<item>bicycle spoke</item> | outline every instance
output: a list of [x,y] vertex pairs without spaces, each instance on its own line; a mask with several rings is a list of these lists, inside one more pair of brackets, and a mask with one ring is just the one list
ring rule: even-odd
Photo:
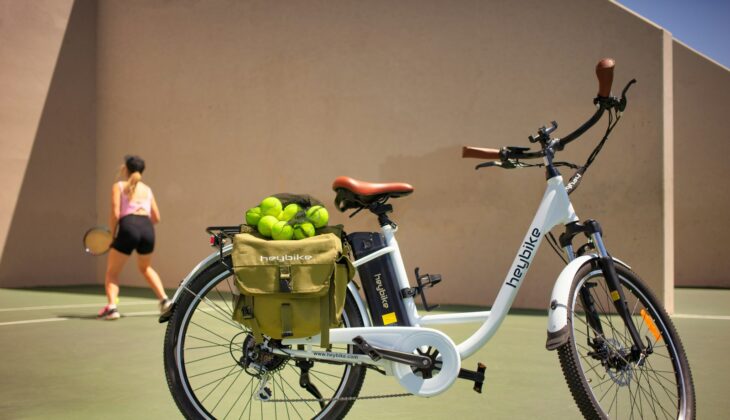
[[194,325],[215,336],[223,340],[223,342],[229,342],[229,340],[219,334],[216,333],[207,328],[206,328],[199,324],[191,320],[189,324]]
[[232,365],[227,365],[225,366],[207,371],[206,372],[198,373],[194,375],[189,375],[188,378],[190,379],[208,374],[216,372],[229,368]]
[[206,360],[224,355],[228,355],[231,353],[228,351],[221,353],[210,356],[203,357],[199,359],[196,359],[192,361],[186,361],[185,363],[186,365],[196,363],[201,361]]
[[215,411],[215,409],[219,406],[223,399],[230,390],[232,386],[233,386],[240,376],[244,371],[239,369],[238,373],[226,390],[223,393],[219,399],[213,407],[211,411]]
[[288,401],[289,399],[289,398],[284,388],[281,383],[285,381],[280,376],[280,383],[275,383],[275,387],[277,384],[284,398],[287,402],[285,403],[285,407],[287,411],[287,418],[291,418],[291,416],[289,412],[289,407],[290,405],[292,409],[300,419],[304,418],[301,414],[297,408],[292,402]]
[[241,398],[252,383],[253,381],[253,380],[252,376],[246,386],[238,396],[229,409],[223,417],[224,419],[228,417],[228,416]]
[[[200,338],[196,336],[188,335],[187,338],[191,338],[208,343],[212,345],[220,346],[225,347],[232,345],[238,349],[238,350],[242,350],[242,346],[236,343],[232,343],[226,342],[226,344],[222,344],[213,342],[205,339]],[[185,349],[191,349],[189,348],[185,347],[187,348]]]
[[238,365],[234,365],[224,376],[217,379],[199,387],[194,389],[194,391],[198,391],[211,385],[217,382],[217,385],[207,393],[203,399],[201,399],[201,403],[205,401],[226,378],[234,374],[234,371]]
[[218,287],[216,287],[215,290],[218,295],[225,304],[226,305],[226,309],[230,310],[231,315],[233,312],[233,306],[228,304],[228,299],[226,299],[220,291]]
[[[222,308],[218,305],[217,305],[208,298],[204,296],[201,296],[195,293],[187,287],[184,289],[194,296],[198,301],[203,302],[211,309],[219,314],[223,315],[226,318],[220,319],[222,318],[213,317],[229,325],[238,329],[243,330],[243,327],[239,324],[229,320],[232,318],[232,312],[227,312]],[[207,311],[200,311],[207,314]]]

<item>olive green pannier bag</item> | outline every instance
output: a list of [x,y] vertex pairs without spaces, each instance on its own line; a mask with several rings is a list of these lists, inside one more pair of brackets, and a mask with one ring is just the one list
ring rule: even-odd
[[247,233],[234,235],[232,257],[237,287],[241,294],[233,314],[233,319],[252,330],[257,341],[261,343],[263,334],[275,339],[310,337],[321,333],[321,347],[329,347],[329,327],[339,327],[344,306],[348,282],[354,277],[355,269],[342,251],[342,243],[339,237],[330,232],[299,240],[266,240]]

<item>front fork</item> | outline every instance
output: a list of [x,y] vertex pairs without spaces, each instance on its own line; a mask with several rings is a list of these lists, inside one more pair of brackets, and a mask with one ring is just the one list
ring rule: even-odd
[[[598,264],[606,280],[610,295],[617,312],[624,322],[632,339],[631,357],[634,361],[638,361],[646,350],[632,317],[626,301],[625,295],[616,272],[614,260],[608,253],[602,239],[602,229],[597,221],[589,219],[584,223],[574,222],[566,225],[566,232],[560,236],[560,244],[566,251],[570,260],[575,258],[572,243],[572,239],[581,232],[591,239],[592,243],[599,255]],[[588,288],[581,288],[580,292],[589,325],[598,334],[603,336],[603,331],[598,312],[596,311],[593,299]]]

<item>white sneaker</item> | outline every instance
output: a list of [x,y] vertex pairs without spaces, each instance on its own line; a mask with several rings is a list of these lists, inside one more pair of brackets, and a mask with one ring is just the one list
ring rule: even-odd
[[110,308],[108,304],[98,313],[97,317],[98,319],[113,320],[119,319],[121,315],[116,307],[112,308]]
[[166,298],[162,300],[159,303],[160,314],[164,314],[168,312],[172,306],[173,302],[170,299]]

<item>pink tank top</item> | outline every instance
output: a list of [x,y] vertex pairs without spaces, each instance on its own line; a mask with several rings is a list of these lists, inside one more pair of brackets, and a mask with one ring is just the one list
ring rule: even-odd
[[120,218],[121,218],[127,215],[136,213],[138,210],[143,209],[146,211],[146,216],[151,214],[152,191],[153,190],[149,189],[149,195],[145,199],[139,200],[134,200],[130,201],[124,191],[123,182],[119,181],[119,186],[121,193],[121,201]]

